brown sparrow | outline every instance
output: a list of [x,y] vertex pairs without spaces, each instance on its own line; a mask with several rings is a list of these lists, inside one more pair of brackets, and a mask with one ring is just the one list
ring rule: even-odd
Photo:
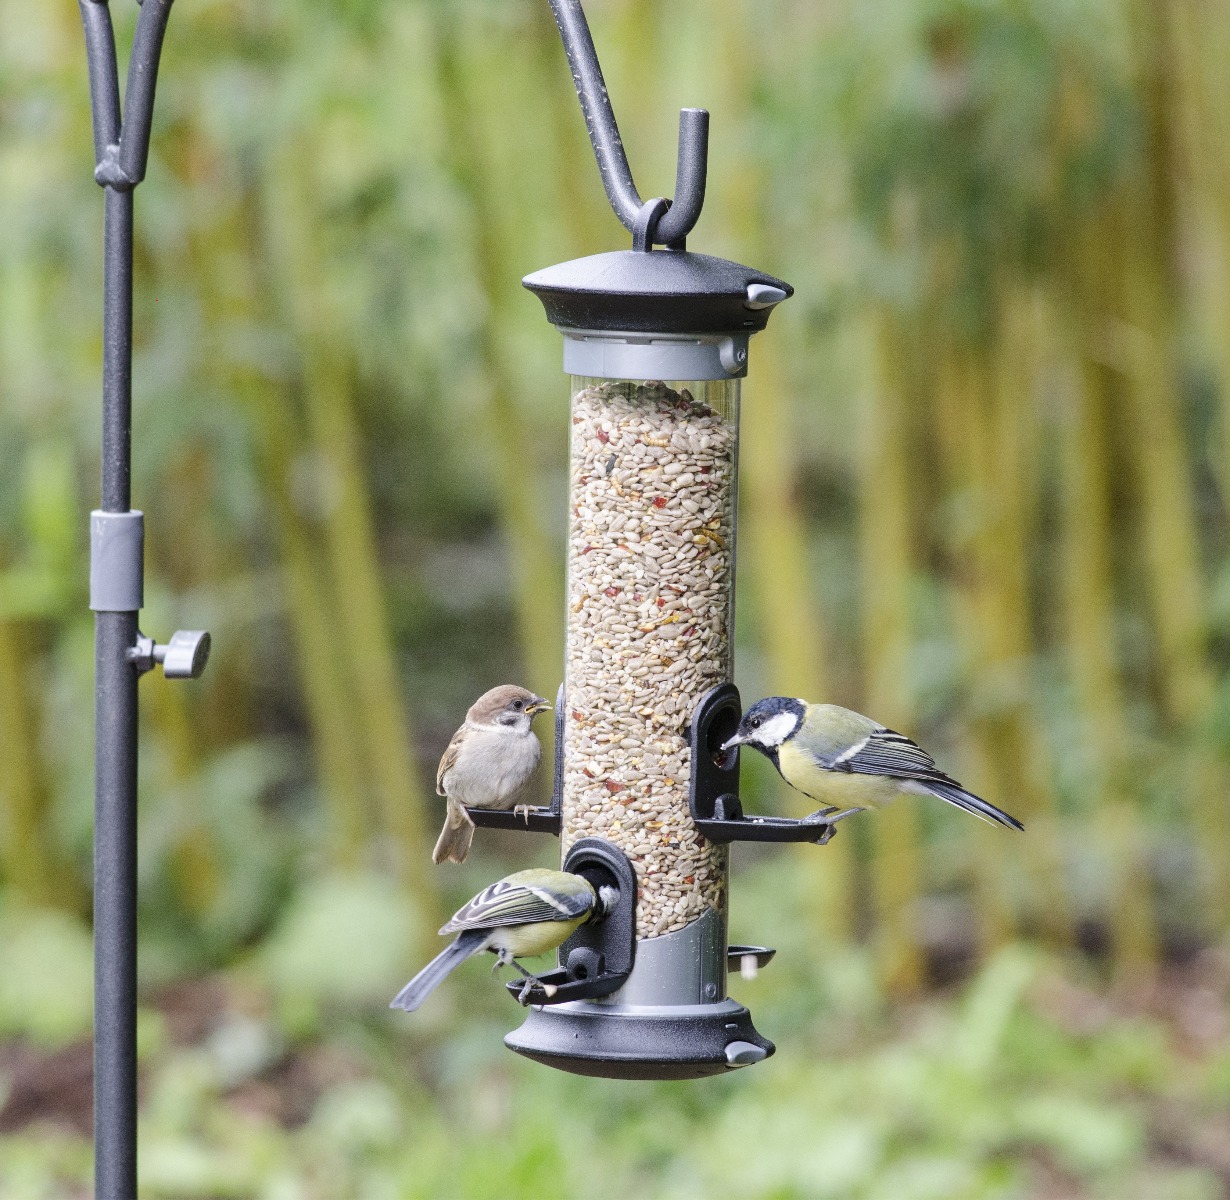
[[533,717],[551,707],[548,701],[517,685],[502,685],[488,691],[473,704],[442,757],[437,774],[437,792],[448,800],[444,826],[433,853],[433,862],[465,862],[475,829],[466,807],[505,810],[514,808],[541,759],[541,746],[531,727]]

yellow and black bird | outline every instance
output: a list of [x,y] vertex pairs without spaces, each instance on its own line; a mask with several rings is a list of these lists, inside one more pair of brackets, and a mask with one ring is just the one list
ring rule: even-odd
[[413,1012],[453,969],[475,954],[488,950],[498,956],[495,966],[511,965],[526,978],[522,999],[534,984],[534,977],[514,960],[541,955],[560,946],[584,921],[606,915],[619,897],[616,889],[604,885],[597,890],[582,876],[557,870],[531,869],[513,873],[485,888],[458,911],[438,932],[442,935],[456,933],[460,935],[409,982],[389,1006]]
[[884,805],[901,793],[932,795],[985,820],[1022,831],[1024,826],[1012,816],[966,789],[937,768],[931,756],[909,738],[851,710],[829,704],[810,704],[804,700],[777,696],[760,700],[744,714],[736,732],[722,747],[723,751],[745,744],[768,756],[788,784],[825,806],[811,818],[832,825],[847,816]]

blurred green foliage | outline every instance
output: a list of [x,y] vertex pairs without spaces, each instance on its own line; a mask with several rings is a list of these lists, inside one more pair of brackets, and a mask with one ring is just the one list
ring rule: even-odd
[[[483,835],[464,870],[428,873],[432,767],[467,704],[488,685],[513,679],[553,696],[562,657],[566,412],[556,336],[517,281],[529,269],[627,242],[604,202],[554,29],[543,0],[290,3],[182,0],[167,34],[149,175],[137,196],[134,504],[148,512],[146,631],[209,627],[217,649],[200,684],[142,683],[141,928],[144,1188],[155,1197],[606,1196],[1211,1198],[1225,1193],[1230,1050],[1222,944],[1230,915],[1230,571],[1226,525],[1230,443],[1230,15],[1198,0],[658,0],[591,0],[590,18],[638,183],[647,195],[670,190],[679,106],[713,111],[709,203],[691,246],[756,263],[799,289],[754,347],[743,422],[738,659],[744,696],[784,691],[847,702],[919,734],[956,773],[1028,822],[1029,838],[1010,842],[944,811],[905,806],[794,858],[738,854],[732,933],[782,947],[762,979],[736,987],[780,1052],[754,1071],[691,1085],[618,1085],[564,1077],[506,1055],[497,1042],[517,1014],[477,966],[411,1022],[382,1009],[428,948],[438,917],[504,870],[555,860],[547,841]],[[28,1198],[85,1195],[91,824],[91,624],[85,608],[86,516],[97,490],[101,200],[93,181],[84,52],[76,11],[0,2],[0,1134],[0,1193]],[[749,763],[749,807],[800,812],[766,764]],[[115,0],[120,46],[128,45],[136,6]]]

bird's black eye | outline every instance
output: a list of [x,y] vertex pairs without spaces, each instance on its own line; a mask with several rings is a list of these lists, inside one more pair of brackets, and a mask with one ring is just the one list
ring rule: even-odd
[[750,727],[755,728],[759,727],[762,722],[762,718],[759,716],[754,716],[749,721]]
[[520,711],[523,707],[523,701],[519,699],[512,702],[512,708],[517,711]]

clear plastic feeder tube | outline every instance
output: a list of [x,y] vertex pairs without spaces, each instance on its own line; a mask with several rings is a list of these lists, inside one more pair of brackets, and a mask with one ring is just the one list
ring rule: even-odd
[[[651,939],[678,933],[702,917],[725,958],[727,850],[700,835],[689,815],[689,720],[699,698],[714,685],[732,678],[739,378],[643,381],[572,375],[564,768],[562,802],[563,852],[578,838],[597,835],[617,845],[632,861],[638,877],[637,937]],[[713,984],[724,991],[724,961],[699,1000],[718,1000]]]

